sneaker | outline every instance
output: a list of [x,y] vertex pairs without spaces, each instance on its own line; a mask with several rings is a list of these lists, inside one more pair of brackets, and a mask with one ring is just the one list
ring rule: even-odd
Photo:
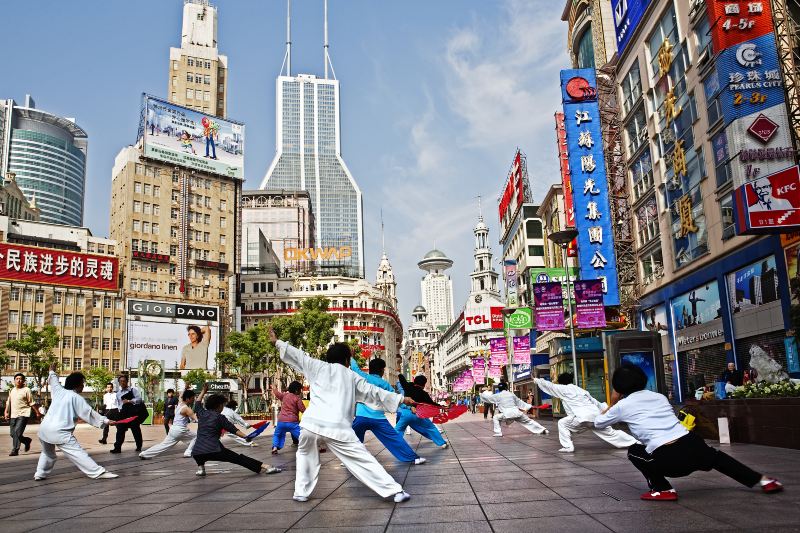
[[495,433],[494,432],[493,437],[501,437],[503,436],[502,433]]
[[108,472],[104,472],[98,476],[93,479],[114,479],[119,477],[118,475],[113,473]]
[[139,457],[140,460],[148,460],[149,458],[144,456],[140,454]]
[[419,457],[414,460],[414,465],[420,465],[426,463],[426,459],[422,457]]
[[301,502],[306,502],[310,499],[308,497],[304,496],[294,495],[293,498],[294,501]]
[[34,476],[34,480],[37,481],[41,481],[46,480],[46,477],[42,476]]
[[563,447],[559,449],[558,452],[563,453],[572,453],[574,452],[574,448],[567,448]]
[[542,436],[546,436],[550,433],[548,429],[543,429],[545,430],[541,433],[539,434]]
[[9,456],[18,456],[19,454],[18,450],[12,450],[9,454]]
[[678,496],[674,488],[666,491],[651,491],[643,493],[640,497],[642,500],[661,501],[674,501],[678,500]]
[[394,501],[395,503],[399,503],[407,501],[411,498],[411,495],[404,491],[401,491],[394,496]]
[[783,485],[776,479],[768,478],[766,483],[761,485],[762,491],[765,493],[775,493],[783,491]]
[[275,447],[273,447],[271,453],[273,455],[277,455],[278,453],[278,449]]
[[196,472],[196,476],[205,476],[206,474],[205,467],[203,466],[199,466]]
[[25,452],[29,452],[31,445],[32,439],[28,438],[26,438],[23,443],[24,445],[24,450]]
[[264,471],[264,473],[269,474],[276,474],[282,472],[282,469],[278,467],[268,466]]
[[184,453],[183,456],[185,458],[191,458],[192,456],[192,454],[190,453]]
[[111,451],[110,449],[110,453],[115,454],[120,454],[122,449],[114,447]]
[[449,446],[449,444],[447,443],[445,443],[440,446],[441,449],[447,449]]

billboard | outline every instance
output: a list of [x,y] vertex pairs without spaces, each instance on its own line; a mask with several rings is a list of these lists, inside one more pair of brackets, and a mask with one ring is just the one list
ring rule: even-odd
[[[795,164],[795,153],[792,147],[791,131],[786,106],[778,105],[759,111],[733,121],[720,137],[727,138],[726,154],[739,155],[730,160],[729,165],[734,186],[739,187],[748,181],[786,169]],[[715,156],[715,165],[721,164]]]
[[562,288],[560,283],[554,282],[548,283],[535,283],[533,289],[535,310],[536,314],[536,327],[537,331],[552,331],[564,329],[564,312]]
[[470,300],[464,312],[464,331],[470,332],[474,331],[493,330],[491,329],[503,330],[503,323],[502,306],[495,306],[474,304]]
[[666,307],[662,304],[644,310],[641,313],[641,327],[642,331],[650,331],[663,336],[667,335],[669,330],[667,319]]
[[527,175],[524,158],[518,149],[513,160],[511,169],[508,176],[502,193],[500,197],[499,210],[499,219],[501,227],[501,237],[504,236],[510,224],[526,199],[525,182]]
[[495,338],[489,339],[490,349],[490,359],[491,365],[497,366],[501,366],[506,364],[508,360],[507,345],[507,340],[504,336],[499,338]]
[[0,279],[35,283],[107,290],[118,290],[119,263],[116,257],[78,253],[61,250],[4,243],[0,243]]
[[704,285],[700,286],[672,299],[671,304],[672,317],[675,333],[675,340],[678,351],[682,351],[720,343],[724,342],[724,334],[722,325],[720,296],[716,279]]
[[622,56],[626,47],[639,24],[651,0],[611,0],[612,9],[613,11],[618,54]]
[[606,326],[605,308],[603,302],[602,282],[599,280],[580,280],[575,282],[574,288],[576,307],[576,323],[578,328],[601,328]]
[[564,199],[565,215],[565,221],[566,227],[575,227],[575,215],[572,196],[572,188],[569,165],[569,158],[567,146],[565,119],[563,112],[555,112],[558,154]]
[[518,280],[517,261],[512,259],[507,259],[503,261],[504,267],[504,272],[506,284],[507,307],[515,307],[519,305],[518,292]]
[[775,256],[771,255],[727,275],[728,292],[730,307],[734,315],[743,311],[780,300]]
[[214,369],[218,340],[218,326],[194,325],[195,328],[200,328],[199,340],[196,331],[187,331],[188,324],[162,322],[127,320],[127,367],[134,367],[146,359],[164,360],[164,369],[168,371],[173,369],[186,370],[197,368]]
[[619,305],[618,282],[609,196],[594,69],[563,69],[560,74],[563,107],[566,120],[567,146],[571,176],[577,238],[581,279],[602,279],[604,288],[605,305]]
[[747,40],[755,38],[773,31],[773,26],[770,1],[755,2],[751,0],[707,0],[708,20],[713,21],[712,32],[712,39],[714,54],[718,53],[723,50]]
[[517,336],[513,337],[512,345],[513,347],[513,364],[530,364],[531,348],[530,337],[528,334],[523,336]]
[[800,172],[796,165],[789,168],[765,177],[755,179],[734,190],[734,220],[737,234],[761,233],[773,233],[777,231],[791,231],[800,226]]
[[629,352],[620,354],[620,365],[629,364],[638,367],[644,372],[647,377],[647,382],[646,389],[654,392],[658,392],[657,385],[655,367],[655,357],[653,351],[643,351],[639,352]]
[[207,173],[216,174],[244,180],[243,166],[244,160],[244,124],[222,118],[167,102],[149,95],[143,95],[143,113],[139,130],[143,143],[143,155],[169,164],[182,166]]

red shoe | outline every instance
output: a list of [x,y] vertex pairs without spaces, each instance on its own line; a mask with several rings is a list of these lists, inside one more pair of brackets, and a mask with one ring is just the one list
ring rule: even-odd
[[763,493],[775,493],[783,491],[783,486],[777,479],[770,478],[767,483],[761,486]]
[[642,494],[641,497],[642,500],[660,501],[675,501],[678,499],[678,495],[674,489],[671,489],[667,491],[650,491]]

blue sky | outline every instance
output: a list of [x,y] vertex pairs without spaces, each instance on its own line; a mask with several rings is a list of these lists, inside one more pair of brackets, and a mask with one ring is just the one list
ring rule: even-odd
[[[565,2],[552,0],[329,0],[329,25],[332,62],[342,90],[342,154],[364,193],[367,277],[372,279],[380,257],[380,209],[384,212],[387,251],[397,276],[402,319],[408,325],[410,311],[419,301],[421,272],[415,264],[435,244],[455,260],[453,275],[456,307],[463,306],[469,286],[478,195],[483,197],[484,215],[497,242],[497,198],[517,146],[527,154],[534,200],[540,200],[550,184],[559,181],[553,114],[559,108],[558,70],[570,66],[566,50],[566,24],[559,19]],[[135,140],[141,92],[166,96],[169,46],[180,46],[181,0],[99,1],[63,2],[28,0],[4,3],[4,31],[0,33],[0,47],[5,51],[0,96],[23,102],[26,92],[34,96],[40,109],[75,118],[90,136],[85,223],[97,235],[108,235],[111,171],[117,151]],[[281,0],[219,0],[219,50],[229,58],[229,117],[246,122],[245,188],[257,188],[275,152],[275,81],[283,58],[285,35],[285,2]],[[322,0],[293,1],[293,71],[322,75]]]

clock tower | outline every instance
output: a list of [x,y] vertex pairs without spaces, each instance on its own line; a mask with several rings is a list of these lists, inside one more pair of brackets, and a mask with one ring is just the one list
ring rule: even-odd
[[500,295],[498,289],[498,274],[494,269],[492,263],[492,252],[488,241],[489,229],[485,223],[481,214],[473,231],[475,238],[474,261],[474,268],[471,274],[471,297],[475,303],[479,303],[488,297],[493,297],[489,299],[498,299]]

